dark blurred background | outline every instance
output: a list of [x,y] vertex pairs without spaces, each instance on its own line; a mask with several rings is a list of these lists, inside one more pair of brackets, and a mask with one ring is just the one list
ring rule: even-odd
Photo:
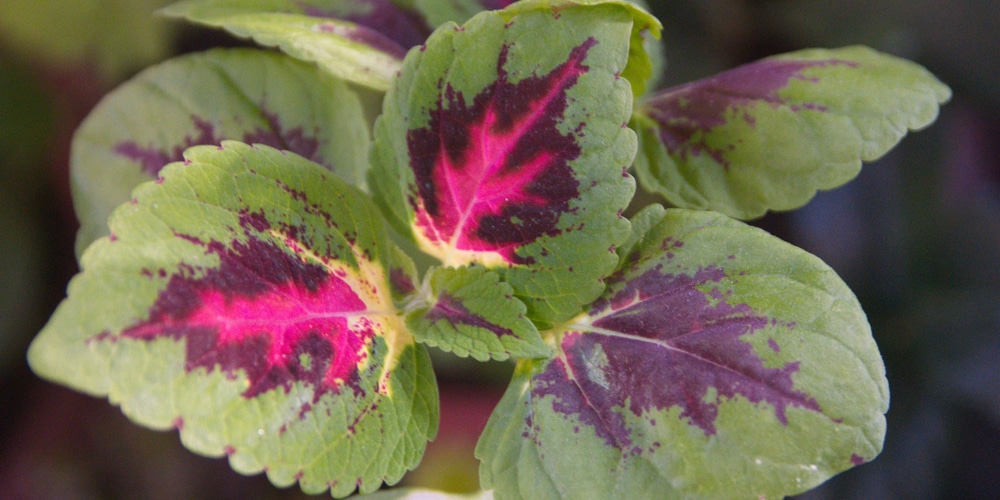
[[[659,85],[671,86],[771,55],[807,47],[863,44],[922,63],[954,89],[954,96],[931,129],[910,135],[886,157],[865,167],[855,182],[820,195],[802,210],[765,216],[754,223],[818,255],[835,268],[858,295],[870,319],[887,367],[892,396],[885,450],[876,460],[838,476],[800,499],[1000,499],[1000,1],[993,0],[649,0],[663,24],[668,65]],[[64,295],[66,283],[77,270],[72,246],[76,229],[67,180],[68,145],[72,132],[101,96],[142,68],[178,53],[237,43],[223,34],[184,27],[149,15],[170,0],[3,0],[0,4],[0,497],[10,499],[137,498],[302,498],[297,488],[275,489],[263,476],[245,477],[232,473],[224,460],[199,457],[181,448],[175,432],[153,432],[132,424],[108,403],[39,380],[27,367],[24,350]],[[436,360],[442,387],[442,429],[420,468],[405,481],[462,492],[478,485],[471,447],[502,390],[510,365],[493,363],[485,372],[469,372],[467,363],[440,356]]]

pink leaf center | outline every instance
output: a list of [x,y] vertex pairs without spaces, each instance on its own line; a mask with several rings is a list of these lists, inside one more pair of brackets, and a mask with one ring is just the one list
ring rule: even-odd
[[560,133],[559,126],[568,105],[566,93],[589,68],[583,64],[587,51],[598,42],[592,38],[571,51],[568,59],[544,76],[530,76],[512,84],[506,69],[508,46],[502,47],[497,66],[498,80],[489,85],[468,104],[463,95],[447,83],[427,127],[408,131],[407,141],[416,181],[416,192],[411,200],[416,213],[417,231],[434,245],[470,251],[499,253],[509,262],[524,263],[514,251],[544,235],[558,235],[557,223],[561,215],[569,210],[569,201],[578,196],[578,183],[569,164],[582,152],[573,135],[581,132],[583,123],[571,134]]
[[[190,266],[182,265],[180,273],[172,275],[150,311],[149,318],[124,330],[122,336],[145,340],[167,337],[186,340],[186,371],[202,368],[212,371],[218,368],[232,377],[241,371],[250,383],[243,395],[249,398],[279,387],[289,390],[294,382],[302,382],[314,388],[316,398],[327,392],[338,393],[345,384],[359,391],[360,367],[367,355],[370,342],[377,333],[378,325],[365,314],[369,307],[349,282],[354,278],[344,271],[334,271],[321,264],[304,260],[295,248],[283,248],[276,243],[250,234],[245,242],[233,241],[229,247],[219,242],[207,243],[207,251],[220,257],[220,266],[206,270],[198,276]],[[266,222],[260,217],[243,217],[245,228],[258,229]]]

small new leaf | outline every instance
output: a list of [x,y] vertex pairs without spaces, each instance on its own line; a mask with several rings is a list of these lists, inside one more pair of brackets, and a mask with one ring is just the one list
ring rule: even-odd
[[477,448],[484,486],[517,498],[779,498],[809,489],[836,473],[873,458],[881,450],[889,395],[884,368],[860,305],[836,274],[818,259],[763,232],[718,214],[656,207],[640,215],[646,231],[633,239],[618,271],[608,279],[608,290],[586,313],[544,334],[553,336],[559,352],[552,360],[521,360],[511,386],[490,421]]
[[525,358],[546,357],[552,352],[543,342],[534,324],[526,318],[526,306],[513,295],[513,287],[501,281],[498,274],[479,266],[459,268],[433,268],[428,271],[428,297],[421,306],[407,315],[407,324],[417,341],[463,356],[471,356],[481,361],[489,359],[504,360],[512,356]]
[[200,146],[185,151],[185,161],[163,168],[160,179],[137,187],[134,200],[115,211],[110,222],[112,233],[91,246],[82,256],[82,273],[72,280],[68,297],[30,347],[29,361],[36,374],[95,395],[105,395],[135,422],[154,428],[178,428],[184,445],[200,454],[228,457],[232,468],[246,475],[264,470],[275,485],[299,484],[305,492],[316,493],[329,489],[335,497],[378,489],[383,482],[394,483],[416,465],[437,428],[437,393],[429,358],[423,347],[415,344],[394,306],[389,276],[409,273],[413,266],[399,259],[368,196],[306,159],[267,147],[226,141],[220,146]]
[[838,187],[858,175],[862,161],[873,161],[891,149],[908,131],[923,128],[936,119],[939,104],[950,99],[950,90],[922,67],[862,46],[831,50],[806,50],[765,59],[701,80],[658,92],[638,105],[633,125],[639,132],[640,148],[635,165],[639,180],[646,189],[659,193],[676,206],[715,210],[740,219],[756,218],[769,210],[788,210],[804,205],[818,190]]

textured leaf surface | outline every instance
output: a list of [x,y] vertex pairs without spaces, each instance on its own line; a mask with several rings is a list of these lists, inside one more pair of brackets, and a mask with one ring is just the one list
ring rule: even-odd
[[639,131],[640,151],[636,161],[637,176],[645,188],[659,193],[676,206],[716,210],[738,218],[754,218],[769,210],[794,209],[806,203],[818,189],[835,188],[856,176],[863,161],[873,161],[891,149],[909,130],[922,128],[936,119],[939,103],[949,100],[950,90],[922,67],[862,46],[831,50],[807,50],[761,60],[709,78],[658,92],[639,105],[633,126]]
[[132,419],[151,428],[177,428],[185,445],[195,452],[212,456],[228,455],[231,466],[242,474],[264,471],[276,486],[299,483],[305,492],[331,491],[336,496],[377,489],[383,481],[393,483],[417,463],[437,426],[437,392],[429,359],[423,348],[413,342],[393,304],[389,276],[412,267],[398,260],[375,208],[363,193],[298,155],[229,141],[221,146],[203,146],[187,150],[184,161],[163,169],[161,180],[137,187],[133,202],[122,206],[110,219],[112,236],[98,240],[82,257],[83,272],[72,280],[67,297],[29,349],[30,366],[41,376],[91,394],[106,395]]
[[500,361],[511,357],[547,357],[551,351],[543,342],[534,324],[526,318],[526,306],[513,295],[513,289],[509,284],[499,281],[499,274],[479,266],[462,268],[434,268],[428,272],[426,294],[407,316],[407,323],[417,341],[463,356],[471,356],[482,361],[492,358]]
[[614,246],[626,238],[629,223],[619,215],[634,191],[634,180],[623,171],[634,154],[635,136],[624,124],[632,108],[629,83],[618,76],[626,60],[631,18],[626,9],[613,5],[588,8],[571,6],[557,12],[537,9],[506,19],[491,11],[476,16],[464,26],[444,25],[428,40],[426,47],[408,54],[402,74],[385,99],[383,116],[377,121],[371,185],[386,212],[404,234],[412,234],[421,248],[452,268],[475,263],[497,270],[528,308],[528,317],[545,321],[569,318],[604,289],[600,279],[615,266]]
[[370,138],[359,100],[342,82],[317,71],[314,67],[275,54],[251,49],[230,49],[177,58],[144,71],[103,99],[78,129],[72,143],[71,174],[74,203],[81,226],[77,244],[78,255],[94,240],[108,233],[107,219],[114,208],[130,199],[131,190],[142,182],[155,179],[160,169],[169,162],[180,161],[185,148],[201,144],[216,145],[225,138],[263,144],[292,151],[332,170],[350,183],[363,184]]
[[779,498],[809,489],[838,472],[871,459],[881,451],[889,395],[883,365],[860,305],[836,274],[816,258],[761,231],[715,213],[656,208],[640,215],[648,229],[623,250],[623,267],[609,279],[609,288],[588,312],[550,332],[560,352],[553,360],[521,361],[510,388],[486,428],[477,449],[484,488],[494,488],[498,498]]
[[420,16],[387,0],[250,0],[192,0],[173,5],[163,10],[165,14],[213,27],[223,28],[239,37],[250,37],[262,45],[276,47],[296,58],[317,63],[319,67],[340,78],[384,91],[400,68],[400,63],[408,48],[421,43],[431,31]]

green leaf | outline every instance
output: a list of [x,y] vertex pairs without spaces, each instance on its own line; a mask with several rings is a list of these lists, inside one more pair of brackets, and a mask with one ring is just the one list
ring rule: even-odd
[[632,126],[638,130],[641,150],[634,165],[643,188],[662,194],[672,205],[716,210],[738,218],[755,218],[770,210],[788,210],[804,205],[818,190],[838,187],[858,175],[862,160],[871,162],[887,152],[910,130],[926,127],[937,117],[938,105],[950,99],[950,90],[921,66],[861,46],[833,50],[811,49],[769,58],[704,79],[659,92],[639,104]]
[[250,49],[222,49],[173,59],[146,70],[105,97],[77,130],[72,145],[70,168],[75,207],[81,226],[77,244],[78,255],[94,240],[107,234],[107,219],[113,209],[131,198],[130,191],[142,182],[155,179],[160,169],[169,162],[181,160],[184,149],[197,144],[216,144],[225,139],[236,139],[290,150],[327,167],[351,183],[363,184],[370,138],[360,102],[355,94],[341,81],[324,74],[309,65],[273,53]]
[[571,318],[604,289],[600,279],[612,270],[617,260],[613,248],[628,236],[628,221],[620,215],[634,192],[634,181],[624,170],[634,156],[635,138],[625,125],[631,110],[630,85],[618,75],[625,62],[632,21],[627,9],[611,4],[592,7],[568,6],[558,12],[536,9],[506,18],[495,12],[481,13],[461,27],[447,23],[433,34],[423,49],[409,52],[400,77],[386,95],[382,115],[377,122],[370,183],[380,205],[402,234],[411,234],[421,248],[450,268],[478,264],[497,272],[528,307],[528,318],[542,322]]
[[840,471],[873,459],[881,450],[889,396],[884,367],[862,309],[846,285],[820,260],[760,230],[711,212],[656,208],[640,216],[648,222],[658,216],[659,221],[634,240],[603,296],[586,313],[548,332],[560,350],[553,360],[521,360],[512,383],[487,426],[477,448],[484,488],[494,488],[498,498],[779,498],[807,490]]
[[450,21],[462,25],[480,11],[505,9],[500,15],[509,16],[532,9],[550,9],[556,12],[568,4],[579,5],[614,4],[627,7],[633,16],[634,23],[630,47],[629,61],[622,73],[633,85],[633,91],[636,96],[643,95],[647,86],[653,86],[662,70],[663,60],[662,51],[658,43],[662,27],[658,19],[647,12],[649,8],[644,0],[576,0],[553,2],[548,0],[538,1],[494,0],[416,0],[416,6],[423,14],[431,26],[438,26]]
[[264,0],[188,0],[161,10],[164,14],[212,27],[222,28],[239,37],[250,38],[262,45],[276,47],[293,57],[318,64],[320,68],[336,76],[354,83],[385,91],[399,70],[401,61],[407,49],[422,42],[430,30],[416,15],[386,0],[338,0],[328,1]]
[[552,352],[543,342],[534,324],[526,318],[526,306],[514,296],[513,287],[501,281],[498,274],[479,266],[457,268],[432,268],[427,275],[426,296],[416,301],[406,317],[407,324],[417,341],[463,356],[471,356],[481,361],[489,359],[504,360],[510,357],[548,357]]
[[16,50],[28,55],[32,60],[63,68],[76,66],[96,69],[111,82],[124,78],[137,69],[168,56],[173,32],[169,24],[151,14],[172,0],[3,0],[0,4],[0,39],[5,50]]
[[[588,6],[599,7],[612,5],[625,8],[632,17],[632,26],[629,47],[628,62],[619,74],[630,82],[635,97],[645,94],[646,86],[653,78],[654,67],[659,67],[659,62],[654,63],[651,59],[650,50],[646,40],[650,35],[655,41],[660,39],[662,27],[660,21],[646,11],[644,3],[633,0],[523,0],[514,3],[500,14],[508,20],[517,15],[533,10],[553,11],[557,17],[569,6]],[[659,51],[654,51],[653,56],[660,57]]]
[[82,255],[82,271],[69,285],[68,296],[30,347],[29,362],[38,375],[92,395],[105,396],[135,422],[157,429],[178,428],[183,444],[197,454],[227,456],[233,469],[246,475],[264,471],[277,487],[298,482],[305,493],[318,493],[328,489],[337,497],[395,482],[419,462],[427,440],[433,438],[438,422],[437,391],[429,358],[424,348],[414,343],[392,303],[390,277],[413,267],[398,259],[377,210],[365,194],[315,164],[290,152],[226,141],[220,146],[200,146],[187,150],[184,163],[173,163],[162,171],[160,180],[138,186],[133,202],[121,206],[110,218],[111,235],[96,242]]

